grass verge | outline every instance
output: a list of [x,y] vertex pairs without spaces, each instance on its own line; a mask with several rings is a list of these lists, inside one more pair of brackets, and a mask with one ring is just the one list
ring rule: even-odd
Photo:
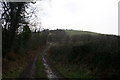
[[83,80],[88,79],[94,79],[97,77],[94,75],[90,75],[90,73],[89,75],[90,71],[86,69],[81,69],[83,68],[79,69],[78,70],[77,66],[71,65],[66,65],[68,64],[64,65],[64,66],[57,63],[54,64],[57,70],[63,75],[64,75],[65,78],[72,78],[70,79],[74,78],[85,79]]

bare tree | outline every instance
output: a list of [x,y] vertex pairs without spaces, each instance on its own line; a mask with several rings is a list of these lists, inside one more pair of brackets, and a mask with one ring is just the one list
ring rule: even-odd
[[1,18],[3,21],[4,22],[2,26],[2,31],[3,35],[2,38],[3,44],[2,42],[3,48],[3,53],[6,53],[10,51],[12,47],[15,37],[16,34],[17,36],[16,30],[17,32],[17,30],[20,26],[20,25],[28,23],[25,21],[33,14],[34,10],[30,12],[27,11],[27,10],[29,7],[29,3],[32,3],[30,2],[1,2],[2,10],[1,8],[2,13]]

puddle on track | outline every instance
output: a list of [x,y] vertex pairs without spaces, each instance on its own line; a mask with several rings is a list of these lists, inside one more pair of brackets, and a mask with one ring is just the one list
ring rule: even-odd
[[43,58],[43,64],[46,70],[45,70],[47,74],[47,77],[51,80],[57,80],[58,77],[57,77],[48,64],[45,58],[43,56],[42,60]]

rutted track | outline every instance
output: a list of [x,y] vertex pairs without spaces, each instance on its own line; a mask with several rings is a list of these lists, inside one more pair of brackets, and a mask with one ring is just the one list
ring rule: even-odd
[[45,68],[45,72],[47,73],[47,76],[49,80],[66,80],[63,75],[58,72],[60,71],[56,71],[58,70],[53,66],[52,62],[49,62],[51,61],[47,58],[46,54],[47,56],[47,51],[48,51],[51,45],[50,43],[43,51],[42,53],[36,55],[34,59],[35,60],[31,62],[24,70],[20,76],[20,78],[25,78],[35,80],[36,79],[35,74],[36,69],[35,71],[36,67],[36,61],[37,63],[38,56],[42,56],[42,61]]
[[38,57],[36,56],[38,55],[36,55],[33,62],[32,62],[28,65],[20,76],[20,78],[29,78],[32,79],[30,78],[35,79],[35,69],[36,65],[35,65]]
[[44,65],[46,70],[45,70],[47,74],[47,76],[49,80],[66,80],[63,75],[60,74],[53,65],[47,57],[46,54],[47,56],[47,51],[48,51],[51,45],[50,43],[49,47],[48,45],[46,49],[42,54],[43,65]]
[[44,57],[43,58],[43,64],[45,67],[47,75],[49,79],[54,78],[58,78],[55,73],[54,73],[50,67],[50,66]]

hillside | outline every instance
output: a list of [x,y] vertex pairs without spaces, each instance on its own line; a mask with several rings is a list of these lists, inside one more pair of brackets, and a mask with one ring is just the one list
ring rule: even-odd
[[[92,32],[81,31],[71,30],[63,30],[59,29],[55,30],[47,30],[49,29],[38,32],[33,32],[29,33],[29,39],[27,40],[25,36],[26,36],[28,32],[23,32],[17,35],[15,41],[14,47],[12,52],[6,54],[5,53],[2,62],[3,60],[3,78],[15,78],[22,77],[19,75],[23,74],[23,77],[25,77],[33,72],[35,72],[35,74],[28,77],[34,77],[38,78],[47,77],[42,59],[42,56],[38,56],[38,55],[39,54],[43,54],[44,52],[44,57],[45,55],[47,61],[51,63],[48,64],[53,66],[49,68],[54,68],[52,72],[52,73],[57,72],[59,73],[66,78],[70,78],[93,79],[107,78],[118,77],[120,73],[120,63],[119,65],[120,57],[120,45],[119,47],[120,42],[120,38],[119,36],[111,35],[100,34]],[[33,71],[32,68],[34,67],[36,67]],[[48,49],[45,47],[49,47],[49,49]],[[37,59],[36,56],[37,56],[39,57]],[[46,48],[47,50],[45,53]],[[33,67],[31,67],[32,64]],[[3,49],[6,50],[8,49]]]
[[[118,77],[120,73],[120,63],[119,65],[120,57],[120,47],[118,46],[120,43],[120,37],[112,35],[99,34],[90,32],[78,31],[71,30],[67,30],[66,32],[65,30],[67,37],[69,34],[69,39],[65,39],[63,42],[59,43],[56,45],[54,45],[50,48],[48,57],[50,58],[50,59],[56,67],[62,74],[68,78],[75,78],[90,79],[107,78]],[[56,35],[57,37],[59,36],[57,35]],[[57,41],[55,42],[57,43]]]

